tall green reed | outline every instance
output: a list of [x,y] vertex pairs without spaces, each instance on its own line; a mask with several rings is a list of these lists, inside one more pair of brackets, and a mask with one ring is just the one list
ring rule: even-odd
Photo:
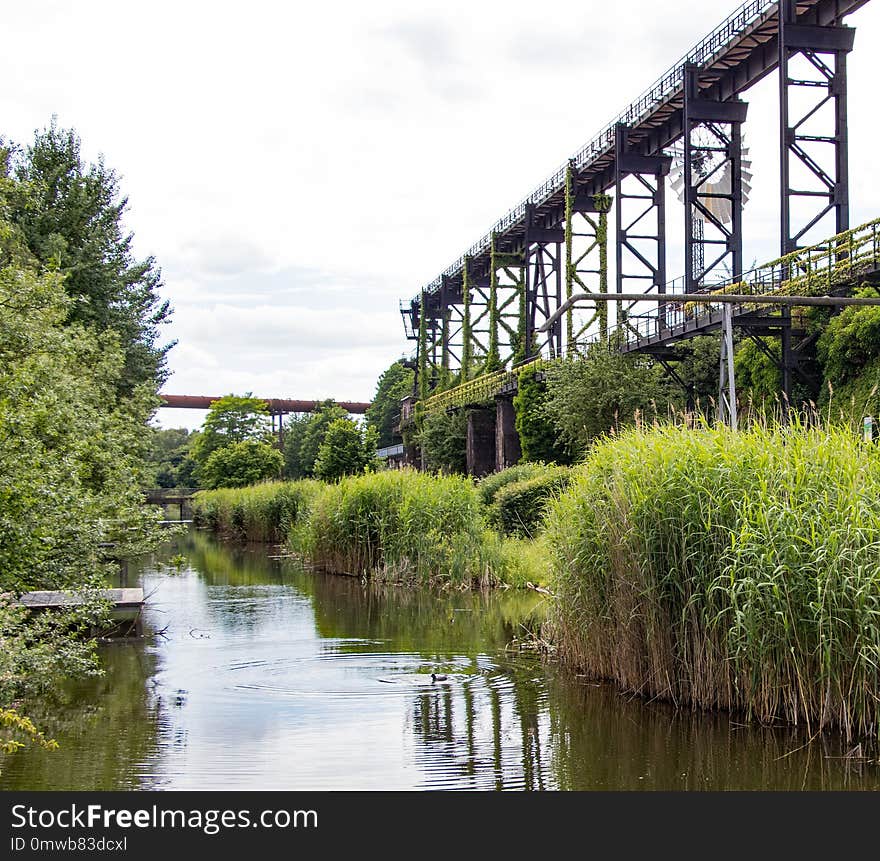
[[761,720],[782,719],[818,730],[837,725],[850,737],[877,732],[880,653],[880,453],[843,427],[824,428],[795,419],[789,426],[758,426],[739,432],[705,426],[689,429],[670,426],[632,429],[598,443],[575,474],[568,492],[551,504],[544,538],[552,554],[556,599],[550,629],[564,659],[595,676],[613,679],[629,690],[699,707],[721,707],[744,711]]

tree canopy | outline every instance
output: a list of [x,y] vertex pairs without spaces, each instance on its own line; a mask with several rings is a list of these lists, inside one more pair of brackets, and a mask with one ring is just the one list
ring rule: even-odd
[[335,420],[348,418],[346,411],[332,400],[322,402],[312,414],[292,415],[286,423],[284,441],[285,475],[292,479],[311,477],[315,475],[315,465],[321,445],[329,427]]
[[137,260],[132,249],[133,235],[125,230],[122,219],[129,202],[120,192],[118,176],[100,160],[97,164],[86,164],[81,153],[81,141],[73,130],[59,128],[54,120],[25,148],[8,148],[2,169],[17,180],[16,192],[7,198],[8,216],[27,249],[41,267],[63,274],[63,289],[72,300],[65,309],[66,323],[81,323],[114,334],[125,359],[116,384],[121,393],[130,394],[137,385],[148,382],[156,389],[166,379],[165,356],[171,344],[158,345],[161,326],[171,316],[169,303],[160,299],[161,273],[153,257]]
[[375,466],[376,438],[376,430],[370,427],[363,429],[350,419],[340,418],[330,422],[319,449],[314,468],[314,473],[317,478],[327,481],[336,481],[344,476],[359,474]]
[[392,445],[401,438],[393,432],[399,416],[401,399],[413,393],[414,371],[404,365],[402,361],[398,359],[379,377],[375,395],[366,413],[366,418],[369,425],[375,428],[378,434],[378,446],[383,447]]
[[283,457],[281,452],[272,444],[255,439],[246,439],[220,447],[213,451],[200,471],[203,488],[214,489],[222,487],[244,487],[271,478],[279,478],[283,465]]
[[233,444],[250,440],[267,443],[271,438],[268,403],[249,394],[243,396],[227,395],[213,402],[204,421],[201,431],[193,442],[190,452],[192,458],[196,465],[195,473],[200,483],[203,483],[203,471],[211,455],[219,449]]

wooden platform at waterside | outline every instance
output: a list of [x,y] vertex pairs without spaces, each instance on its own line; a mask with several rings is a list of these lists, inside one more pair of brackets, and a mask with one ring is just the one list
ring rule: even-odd
[[[35,591],[22,594],[19,599],[20,603],[31,609],[64,609],[80,605],[85,601],[84,595],[69,591]],[[114,610],[138,610],[144,605],[144,593],[142,588],[110,588],[99,591],[98,596],[102,599],[112,601]]]
[[[110,626],[92,630],[92,636],[116,640],[143,636],[142,613],[145,602],[143,588],[110,588],[97,591],[97,596],[113,604],[110,613]],[[88,596],[71,591],[36,591],[22,594],[18,601],[33,612],[66,610],[83,604]]]

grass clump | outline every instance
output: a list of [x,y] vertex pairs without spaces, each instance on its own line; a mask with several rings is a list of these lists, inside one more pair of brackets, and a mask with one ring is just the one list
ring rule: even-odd
[[310,501],[322,486],[319,482],[310,480],[291,482],[266,482],[242,488],[226,488],[198,492],[193,499],[193,518],[197,525],[203,525],[236,538],[254,541],[284,541],[295,523],[308,512]]
[[285,542],[304,559],[327,572],[367,576],[380,580],[481,587],[501,584],[518,586],[548,581],[547,557],[521,541],[505,538],[487,527],[479,495],[471,479],[458,476],[436,476],[406,470],[378,472],[343,478],[337,484],[308,480],[266,483],[238,489],[222,489],[198,492],[192,501],[196,523],[237,539]]
[[720,707],[743,711],[763,721],[782,719],[818,730],[835,725],[849,737],[878,733],[880,671],[880,452],[844,428],[795,425],[787,427],[759,427],[737,433],[723,428],[635,428],[597,443],[586,461],[575,473],[569,490],[550,505],[545,539],[552,552],[556,600],[550,626],[563,658],[594,676],[613,679],[629,690],[699,707]]
[[433,476],[409,470],[381,472],[346,478],[335,484],[324,485],[314,500],[308,520],[293,529],[291,543],[318,566],[331,571],[402,581],[440,581],[472,585],[490,585],[504,580],[503,556],[486,534],[478,495],[471,480],[460,476]]
[[555,466],[529,478],[507,484],[498,491],[491,509],[493,516],[493,523],[506,535],[515,535],[525,537],[533,537],[538,533],[544,517],[547,503],[560,492],[566,488],[571,478],[571,469],[564,466]]
[[492,506],[499,491],[508,484],[528,479],[547,472],[553,466],[540,462],[524,462],[494,473],[490,474],[481,479],[478,485],[478,490],[482,504],[487,507]]

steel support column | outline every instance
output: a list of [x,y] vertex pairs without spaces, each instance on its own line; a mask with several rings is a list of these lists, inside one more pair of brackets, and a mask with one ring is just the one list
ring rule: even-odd
[[[669,171],[671,156],[645,156],[630,151],[627,125],[619,124],[615,128],[616,250],[616,292],[650,292],[665,293],[667,282],[665,236],[665,178]],[[623,313],[622,303],[617,303],[617,322],[621,324]],[[627,287],[634,282],[647,283],[647,288]]]
[[683,119],[683,145],[685,224],[685,292],[697,292],[717,281],[740,278],[742,271],[742,216],[743,194],[742,159],[742,124],[746,118],[747,104],[737,99],[725,102],[709,100],[701,96],[699,68],[689,64],[685,69]]
[[737,411],[734,360],[733,329],[732,323],[733,309],[731,304],[721,304],[722,322],[719,382],[718,418],[720,422],[728,424],[731,428],[736,429],[738,420]]
[[[846,56],[852,49],[855,29],[843,26],[820,26],[797,24],[797,0],[779,0],[779,54],[781,251],[783,255],[809,244],[807,235],[815,226],[822,225],[824,233],[831,233],[823,223],[833,211],[835,235],[849,228],[849,207]],[[802,71],[792,70],[792,61],[799,57]],[[823,109],[828,103],[832,106],[830,118]],[[791,99],[796,92],[800,99]]]
[[[576,167],[570,161],[566,173],[564,221],[565,278],[565,299],[570,300],[576,283],[584,292],[608,293],[608,256],[607,251],[608,215],[613,199],[606,194],[590,194],[578,188]],[[565,315],[565,350],[570,353],[575,350],[577,341],[585,336],[594,323],[598,323],[600,337],[605,341],[608,333],[608,307],[606,302],[600,301],[587,308],[587,316],[575,322],[574,309],[569,309]]]
[[539,335],[537,329],[562,305],[562,255],[565,232],[562,228],[548,228],[537,223],[533,206],[526,207],[526,224],[524,246],[525,289],[524,294],[525,299],[524,342],[522,346],[522,359],[540,355],[545,348],[552,358],[562,355],[562,320],[557,320],[546,334]]

